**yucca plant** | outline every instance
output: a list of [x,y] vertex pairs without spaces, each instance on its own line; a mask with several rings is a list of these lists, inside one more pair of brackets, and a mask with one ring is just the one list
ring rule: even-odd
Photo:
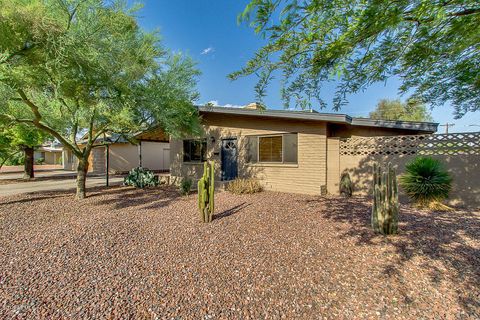
[[413,202],[419,206],[434,209],[448,209],[450,208],[440,203],[447,198],[451,189],[452,177],[439,160],[429,157],[417,157],[406,164],[406,171],[400,178],[400,185]]

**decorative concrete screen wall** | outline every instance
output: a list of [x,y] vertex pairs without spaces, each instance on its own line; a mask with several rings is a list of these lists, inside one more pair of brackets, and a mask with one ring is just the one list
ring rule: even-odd
[[453,190],[450,199],[451,204],[475,206],[480,206],[480,132],[466,133],[427,135],[390,136],[382,137],[357,137],[345,139],[335,138],[328,138],[328,151],[327,186],[329,193],[338,194],[338,185],[341,173],[349,172],[353,181],[356,194],[366,194],[371,191],[372,167],[373,162],[385,163],[390,162],[396,166],[399,174],[403,173],[407,162],[415,156],[430,156],[441,160],[454,178]]

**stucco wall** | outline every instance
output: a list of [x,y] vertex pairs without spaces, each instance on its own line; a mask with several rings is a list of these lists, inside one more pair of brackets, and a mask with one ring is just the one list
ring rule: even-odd
[[[209,114],[203,116],[205,135],[207,139],[207,160],[215,160],[216,170],[216,179],[220,180],[221,161],[220,157],[221,139],[235,136],[238,140],[238,173],[240,177],[256,177],[263,185],[266,190],[311,194],[320,194],[322,186],[326,184],[326,127],[325,123],[302,121],[283,120],[255,117]],[[274,133],[298,133],[298,164],[249,164],[245,162],[246,154],[245,137],[249,135],[276,134]],[[183,140],[171,139],[171,174],[175,177],[190,177],[197,180],[203,172],[202,163],[183,163]],[[216,140],[212,144],[211,136]]]

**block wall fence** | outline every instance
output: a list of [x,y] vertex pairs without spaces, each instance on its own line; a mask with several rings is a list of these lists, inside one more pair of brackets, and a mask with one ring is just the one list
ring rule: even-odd
[[[475,207],[480,207],[480,132],[464,133],[429,135],[417,135],[374,137],[327,138],[327,189],[330,194],[339,194],[339,178],[344,171],[349,173],[354,185],[354,195],[366,195],[371,193],[372,183],[372,166],[375,161],[385,166],[389,161],[395,166],[398,174],[404,173],[406,163],[417,156],[429,156],[441,160],[453,177],[453,188],[448,202],[452,205]],[[406,200],[404,193],[400,199]]]

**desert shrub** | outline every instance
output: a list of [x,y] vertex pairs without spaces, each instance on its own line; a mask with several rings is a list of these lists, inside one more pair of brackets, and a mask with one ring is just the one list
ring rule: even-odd
[[251,194],[255,193],[260,192],[262,191],[262,187],[258,180],[250,178],[248,179],[240,179],[240,178],[232,181],[227,184],[226,190],[235,194]]
[[132,169],[124,179],[124,185],[132,186],[136,188],[141,188],[154,187],[159,184],[158,177],[150,170],[146,168],[141,167],[137,167]]
[[353,193],[353,184],[351,180],[350,176],[348,172],[344,172],[341,176],[340,181],[340,194],[343,196],[347,197],[351,197]]
[[433,203],[438,203],[447,198],[451,189],[452,178],[439,160],[428,157],[417,157],[406,164],[406,171],[400,178],[400,185],[408,196],[418,205],[424,207],[431,207]]
[[180,183],[180,191],[182,195],[188,195],[190,192],[193,184],[193,180],[189,178],[183,178]]

